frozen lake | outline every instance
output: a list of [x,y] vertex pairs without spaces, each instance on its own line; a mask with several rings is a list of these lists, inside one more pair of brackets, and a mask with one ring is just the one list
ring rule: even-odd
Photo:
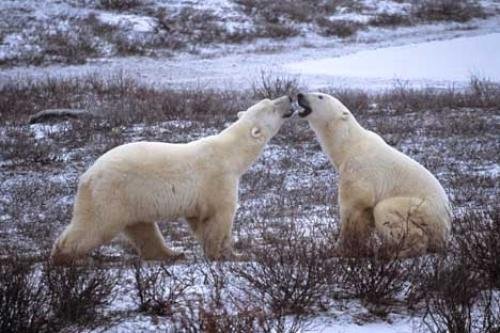
[[484,35],[443,40],[368,50],[355,53],[344,56],[327,58],[290,63],[284,66],[289,72],[306,76],[321,76],[324,82],[348,83],[357,82],[367,84],[373,83],[378,85],[399,80],[432,85],[442,83],[450,84],[452,82],[468,82],[472,75],[500,82],[500,33],[493,33]]

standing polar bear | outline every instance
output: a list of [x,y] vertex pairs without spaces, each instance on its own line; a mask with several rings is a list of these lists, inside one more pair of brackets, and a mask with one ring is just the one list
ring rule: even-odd
[[340,236],[340,252],[346,255],[366,255],[370,250],[366,247],[373,230],[377,232],[383,243],[381,251],[384,256],[410,257],[445,249],[451,228],[451,211],[449,202],[444,190],[436,178],[419,163],[388,145],[379,135],[363,128],[345,106],[332,96],[320,93],[297,94],[298,104],[304,109],[298,114],[307,120],[314,131],[322,148],[339,173],[339,201],[341,225]]
[[239,120],[218,134],[185,144],[175,144],[156,142],[140,142],[121,145],[104,154],[81,176],[75,201],[72,221],[56,241],[52,251],[52,260],[57,263],[66,263],[109,241],[122,231],[145,260],[168,260],[183,256],[167,247],[156,222],[163,219],[174,219],[184,217],[201,243],[206,256],[211,260],[234,259],[238,256],[233,252],[231,232],[237,204],[239,179],[260,155],[265,145],[279,130],[285,120],[293,114],[290,97],[284,96],[274,100],[265,99],[245,111],[238,113]]

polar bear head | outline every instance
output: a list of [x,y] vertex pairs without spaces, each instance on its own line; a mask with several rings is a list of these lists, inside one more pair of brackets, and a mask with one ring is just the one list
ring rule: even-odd
[[238,114],[238,122],[248,124],[250,129],[250,133],[251,137],[261,142],[265,142],[272,138],[279,131],[285,120],[291,116],[294,111],[291,104],[292,99],[286,95],[273,100],[267,99],[262,100],[245,111],[240,111]]
[[313,93],[306,93],[308,94],[298,93],[297,98],[298,104],[304,109],[298,112],[299,116],[308,120],[312,124],[317,124],[324,123],[333,124],[350,119],[351,117],[351,113],[339,100],[327,94],[317,92]]

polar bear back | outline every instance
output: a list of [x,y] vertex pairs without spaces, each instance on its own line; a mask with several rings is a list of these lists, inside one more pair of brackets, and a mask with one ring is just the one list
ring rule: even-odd
[[132,221],[149,221],[161,219],[177,218],[194,209],[200,192],[199,188],[202,184],[201,173],[195,170],[200,167],[200,160],[203,154],[199,154],[197,145],[189,144],[175,144],[152,142],[138,142],[123,145],[115,148],[102,155],[82,176],[80,180],[80,184],[89,184],[92,189],[93,202],[103,203],[116,209],[128,212],[127,216]]
[[423,199],[436,200],[442,202],[444,206],[448,205],[448,201],[445,191],[439,182],[432,173],[419,163],[396,149],[388,145],[380,136],[373,132],[366,130],[365,136],[353,149],[353,154],[346,161],[339,171],[343,177],[363,177],[364,181],[372,187],[375,194],[375,202],[391,197],[405,196],[418,197]]

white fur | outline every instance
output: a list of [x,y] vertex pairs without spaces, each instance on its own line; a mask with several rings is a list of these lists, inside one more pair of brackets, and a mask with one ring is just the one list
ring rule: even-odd
[[440,183],[427,169],[417,162],[389,145],[377,134],[365,129],[359,124],[351,113],[340,101],[329,95],[320,93],[312,93],[304,95],[312,111],[306,118],[316,135],[322,148],[339,173],[339,203],[341,219],[341,244],[343,252],[356,251],[364,252],[361,247],[365,246],[372,231],[376,230],[384,242],[386,247],[397,248],[399,257],[418,255],[428,251],[442,250],[446,245],[451,230],[451,213],[449,201]]
[[284,121],[283,115],[289,112],[291,104],[287,96],[274,100],[264,100],[239,115],[239,120],[218,134],[185,144],[175,144],[156,142],[140,142],[127,144],[114,148],[103,155],[81,176],[76,197],[72,221],[55,243],[52,255],[55,261],[63,262],[85,254],[94,248],[110,240],[122,230],[145,259],[170,259],[179,256],[167,247],[155,221],[186,218],[196,235],[202,243],[206,256],[211,259],[233,258],[231,231],[238,198],[238,183],[241,176],[260,155],[266,143],[277,133]]

